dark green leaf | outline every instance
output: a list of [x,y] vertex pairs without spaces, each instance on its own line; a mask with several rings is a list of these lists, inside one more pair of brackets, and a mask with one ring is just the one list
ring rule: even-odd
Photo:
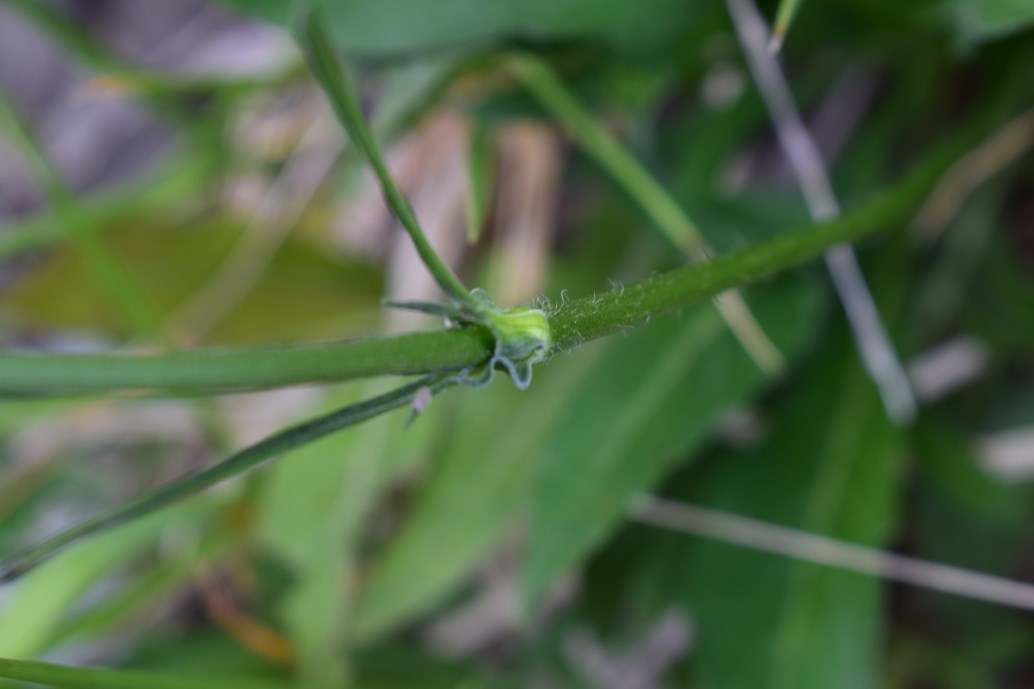
[[[725,687],[817,689],[878,686],[882,583],[870,577],[838,571],[712,542],[701,542],[695,547],[689,592],[691,607],[699,627],[699,658],[705,679]],[[831,340],[786,409],[776,416],[772,438],[753,451],[723,456],[711,480],[699,490],[699,499],[709,506],[866,545],[884,546],[895,514],[900,437],[886,419],[877,394],[857,362],[843,331]]]
[[[524,597],[532,602],[608,535],[620,520],[630,497],[653,486],[673,465],[701,445],[721,414],[747,402],[763,385],[765,378],[724,326],[715,309],[707,304],[685,311],[679,319],[668,319],[615,344],[583,379],[555,420],[553,435],[547,441],[535,496],[532,529],[523,575]],[[795,354],[808,337],[816,312],[816,294],[798,281],[767,284],[750,302],[766,330],[785,354]]]

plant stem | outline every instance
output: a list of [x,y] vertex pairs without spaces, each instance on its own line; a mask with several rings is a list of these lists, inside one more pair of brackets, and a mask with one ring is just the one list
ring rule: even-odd
[[[515,54],[504,57],[504,65],[523,82],[526,87],[596,161],[636,202],[665,237],[692,261],[707,262],[712,252],[695,223],[673,197],[639,161],[585,111],[545,61],[531,55]],[[769,375],[778,374],[786,364],[784,358],[761,327],[741,295],[734,289],[717,296],[714,304],[731,331],[757,365]]]
[[[225,389],[254,389],[398,374],[417,374],[459,370],[479,364],[491,356],[493,343],[487,331],[464,329],[419,332],[300,347],[198,350],[148,356],[117,354],[48,355],[42,354],[0,354],[0,392],[11,394],[51,394],[149,388],[184,393]],[[920,202],[942,174],[986,127],[970,127],[935,151],[902,182],[873,201],[829,223],[809,227],[714,259],[662,274],[638,284],[566,303],[550,315],[554,353],[569,349],[589,339],[624,330],[662,312],[678,309],[737,285],[741,285],[817,257],[836,244],[858,240],[901,221]]]
[[[553,341],[550,355],[573,348],[587,341],[636,326],[652,316],[682,308],[699,299],[760,278],[818,256],[832,245],[857,240],[900,219],[935,183],[939,175],[968,145],[969,137],[961,137],[940,150],[892,192],[852,214],[698,264],[661,274],[629,287],[566,303],[548,317]],[[0,582],[16,578],[74,541],[143,516],[250,469],[292,449],[411,402],[421,388],[429,388],[433,394],[458,383],[460,378],[441,373],[418,380],[388,393],[276,433],[212,467],[190,475],[116,509],[87,520],[19,554],[0,565]],[[403,338],[441,338],[439,345],[458,337],[472,337],[483,349],[468,365],[486,361],[492,341],[477,327],[353,342],[340,345],[346,349],[367,348],[367,363],[381,369],[388,363],[412,368],[413,360],[406,358],[421,347],[403,353],[403,359],[378,356],[387,344]],[[277,369],[280,357],[273,356],[265,364]]]
[[137,356],[122,354],[73,354],[51,355],[27,353],[0,353],[0,393],[32,395],[80,393],[124,389],[149,389],[177,393],[268,388],[309,383],[339,381],[387,375],[417,374],[458,370],[487,359],[492,351],[492,339],[487,330],[466,328],[457,330],[421,331],[386,337],[372,337],[327,344],[290,347],[206,349]]
[[112,510],[82,521],[46,540],[0,563],[0,583],[17,578],[51,557],[68,545],[88,536],[111,529],[163,508],[249,470],[293,449],[410,403],[419,389],[428,388],[434,394],[457,383],[455,379],[438,376],[419,379],[385,394],[341,409],[280,431],[238,452],[216,465],[190,474]]
[[628,287],[615,289],[595,297],[578,299],[568,303],[550,318],[554,353],[572,348],[586,341],[634,327],[650,317],[682,308],[698,300],[721,292],[733,286],[746,284],[820,256],[832,246],[856,241],[901,221],[924,197],[937,181],[943,171],[967,149],[976,128],[971,126],[967,131],[936,150],[892,191],[884,194],[853,212],[826,223],[811,226],[744,249],[716,257],[706,263],[693,265],[660,274]]
[[709,257],[705,240],[695,223],[656,179],[609,133],[584,110],[549,66],[539,58],[526,54],[511,54],[504,58],[503,63],[507,70],[517,77],[533,96],[639,205],[668,240],[693,260],[706,261]]
[[297,38],[304,50],[312,72],[324,90],[338,119],[357,148],[365,155],[380,183],[386,202],[412,240],[421,258],[444,292],[458,302],[478,306],[470,297],[469,291],[451,269],[438,255],[426,237],[412,209],[393,179],[360,107],[356,88],[348,72],[336,56],[322,27],[318,14],[314,9],[304,12],[296,32]]
[[153,673],[68,666],[36,661],[5,659],[0,658],[0,677],[7,679],[69,689],[284,689],[287,683],[262,680],[227,678],[214,679],[202,676],[187,677]]

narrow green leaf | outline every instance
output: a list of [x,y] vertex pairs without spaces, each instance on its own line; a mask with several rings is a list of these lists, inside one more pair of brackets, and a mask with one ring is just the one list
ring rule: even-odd
[[[398,434],[397,419],[383,416],[358,428],[330,436],[292,453],[290,460],[278,463],[269,474],[261,494],[257,540],[290,569],[292,584],[280,607],[280,614],[295,646],[298,681],[306,687],[337,687],[346,682],[350,672],[346,650],[351,639],[354,617],[351,603],[364,517],[391,472],[385,453],[390,435]],[[322,405],[332,408],[358,396],[372,395],[385,384],[378,381],[335,391]]]
[[[525,602],[535,602],[549,586],[603,540],[619,524],[630,497],[653,486],[676,461],[684,459],[704,441],[720,414],[748,401],[766,379],[737,346],[713,309],[701,306],[685,311],[679,320],[666,321],[620,341],[583,381],[554,421],[554,431],[546,445],[534,498],[532,529],[522,579]],[[816,292],[799,282],[785,281],[769,285],[751,302],[780,347],[789,354],[798,350],[806,339],[817,312]]]
[[84,538],[133,521],[193,495],[227,479],[237,476],[290,450],[300,447],[327,435],[411,403],[414,393],[427,386],[435,393],[455,384],[452,378],[424,378],[372,399],[361,402],[276,433],[259,442],[232,455],[222,462],[161,487],[122,506],[84,521],[44,541],[0,562],[0,582],[12,580],[45,561],[70,544]]
[[780,0],[779,6],[773,28],[770,46],[770,50],[774,52],[779,52],[791,25],[800,7],[802,0]]
[[[59,392],[158,387],[184,392],[224,387],[255,388],[403,373],[413,374],[457,370],[482,363],[491,353],[491,337],[477,328],[460,329],[359,340],[338,344],[278,349],[204,350],[155,356],[0,354],[0,391],[12,394],[51,394]],[[988,122],[973,122],[963,131],[936,149],[891,191],[829,223],[808,227],[735,252],[720,255],[705,263],[659,274],[642,282],[588,298],[573,300],[549,317],[554,353],[566,351],[593,339],[638,326],[651,317],[676,310],[732,287],[743,285],[820,256],[826,249],[839,243],[856,241],[896,223],[918,204],[948,166],[978,138]]]
[[311,70],[325,92],[339,121],[345,128],[352,142],[368,160],[381,186],[386,202],[413,242],[419,255],[446,295],[461,303],[471,303],[468,290],[451,269],[437,254],[426,237],[412,209],[395,182],[363,114],[355,86],[347,70],[340,62],[329,42],[319,15],[311,9],[301,11],[296,33],[298,40],[306,54]]
[[[520,78],[528,89],[551,114],[558,119],[578,142],[642,209],[665,238],[690,260],[706,262],[712,252],[696,224],[674,198],[640,162],[586,112],[546,62],[529,55],[514,55],[506,58],[504,62],[508,69]],[[730,293],[715,301],[715,306],[756,364],[769,374],[776,374],[783,368],[785,361],[738,293]]]
[[949,0],[947,4],[957,34],[964,40],[970,43],[977,43],[999,39],[1030,29],[1034,24],[1034,5],[1026,0]]
[[[5,597],[0,614],[0,656],[34,656],[49,650],[55,639],[62,633],[68,612],[97,581],[118,568],[129,563],[149,550],[167,524],[166,517],[143,519],[121,531],[108,534],[64,552],[19,581]],[[185,505],[177,509],[173,517],[183,523],[208,512],[213,506],[214,502],[203,502],[197,505]]]
[[403,525],[373,566],[359,595],[355,634],[365,643],[423,614],[453,591],[496,546],[518,517],[526,511],[542,443],[555,415],[569,403],[571,391],[610,342],[603,342],[578,352],[578,356],[547,367],[527,391],[497,384],[461,398],[453,416],[458,422],[446,431],[443,445]]
[[130,671],[77,667],[43,662],[0,658],[0,677],[66,689],[284,689],[288,686],[285,682],[265,681],[228,677],[180,676]]
[[622,0],[534,0],[482,2],[478,0],[439,0],[433,3],[419,0],[316,0],[327,19],[328,29],[339,47],[350,52],[382,58],[469,47],[483,48],[487,42],[499,43],[507,39],[558,40],[582,37],[602,39],[618,45],[650,45],[663,38],[676,35],[700,12],[680,0],[642,0],[635,5]]
[[[690,604],[699,628],[699,660],[706,680],[727,687],[789,689],[866,688],[878,685],[882,583],[870,577],[798,562],[710,541],[695,545],[689,585]],[[773,436],[761,446],[745,453],[722,456],[711,481],[701,487],[699,500],[708,506],[869,546],[883,546],[893,522],[897,490],[896,476],[901,448],[899,434],[885,416],[875,390],[851,352],[845,329],[841,325],[786,409],[775,419]]]
[[470,137],[467,159],[468,179],[469,189],[465,204],[468,242],[472,244],[477,242],[487,221],[491,205],[491,197],[496,159],[492,137],[492,130],[482,122],[476,122]]

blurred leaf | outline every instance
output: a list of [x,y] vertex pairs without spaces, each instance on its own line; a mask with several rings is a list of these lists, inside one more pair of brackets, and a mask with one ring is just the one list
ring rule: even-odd
[[605,39],[619,45],[648,44],[673,35],[694,15],[695,10],[679,0],[645,0],[632,4],[618,0],[534,0],[481,2],[477,0],[440,0],[432,4],[421,0],[318,0],[315,4],[323,9],[334,41],[347,51],[372,57],[459,47],[511,38],[538,40],[584,37]]
[[955,26],[960,36],[970,42],[977,42],[993,40],[1029,29],[1034,23],[1034,4],[1028,0],[951,0],[950,5]]
[[[344,662],[347,559],[350,513],[356,508],[350,503],[367,498],[357,483],[363,480],[357,465],[369,472],[367,457],[358,453],[355,443],[359,431],[353,429],[329,436],[295,451],[269,470],[259,503],[256,537],[261,546],[271,551],[287,567],[291,577],[291,586],[280,608],[280,614],[294,646],[300,682],[313,687],[341,686],[347,674]],[[320,406],[320,414],[355,402],[363,385],[338,387]],[[369,422],[363,429],[384,423],[382,419]]]
[[[766,379],[737,343],[710,304],[687,310],[680,319],[667,319],[615,343],[582,380],[554,421],[553,432],[546,444],[535,496],[529,549],[522,575],[525,601],[537,600],[556,578],[573,567],[615,528],[630,497],[653,486],[676,461],[686,457],[705,440],[721,414],[749,401]],[[808,283],[792,279],[766,284],[750,301],[766,330],[785,354],[793,357],[808,339],[817,312],[818,296]]]
[[289,18],[292,0],[220,0],[225,4],[233,7],[240,11],[260,18],[273,23],[286,24]]
[[798,11],[802,0],[780,0],[772,34],[773,46],[777,48],[781,46]]
[[[882,547],[892,527],[897,492],[896,475],[901,448],[899,435],[885,417],[877,393],[856,360],[844,328],[840,326],[776,420],[772,436],[758,448],[721,457],[710,480],[699,489],[700,501],[709,506],[866,545]],[[870,577],[829,569],[713,542],[695,544],[690,581],[690,602],[699,630],[699,662],[706,681],[724,687],[818,689],[878,686],[882,583]]]
[[73,616],[59,628],[53,640],[55,646],[71,642],[89,643],[119,630],[122,626],[146,617],[155,610],[168,605],[171,597],[182,594],[194,581],[196,562],[185,558],[172,558],[157,564],[131,581],[123,583],[113,595]]
[[0,609],[0,657],[33,657],[48,649],[54,638],[60,634],[69,611],[95,583],[149,550],[169,524],[186,524],[209,511],[217,502],[210,499],[203,499],[176,507],[165,514],[149,516],[123,528],[70,548],[12,585]]
[[971,448],[972,440],[959,430],[957,425],[944,419],[936,420],[928,416],[920,419],[910,436],[913,451],[924,489],[935,491],[943,498],[970,514],[971,518],[993,522],[1014,520],[1023,513],[1018,495],[1003,482],[994,478],[979,464],[979,460]]
[[[251,293],[215,333],[212,339],[221,343],[283,342],[340,336],[371,328],[381,280],[373,267],[345,259],[333,259],[294,239],[288,239]],[[145,290],[166,311],[179,305],[210,275],[232,249],[242,230],[238,222],[223,216],[195,220],[189,227],[167,226],[160,217],[144,218],[109,229],[106,235],[113,252],[120,256]],[[36,325],[111,331],[118,325],[95,281],[91,279],[81,251],[71,247],[58,248],[3,297],[0,308]]]
[[433,657],[423,650],[410,647],[383,646],[358,654],[356,661],[358,678],[355,689],[489,689],[502,689],[511,685],[481,675],[478,670],[462,660],[445,660]]
[[[294,579],[281,613],[297,646],[301,682],[312,687],[337,687],[346,679],[345,654],[354,621],[351,600],[364,519],[384,484],[400,466],[390,461],[386,452],[390,437],[403,435],[401,415],[394,414],[370,421],[359,428],[331,436],[293,453],[290,459],[273,467],[263,494],[258,535],[261,543],[278,555],[289,567]],[[338,389],[322,406],[328,411],[355,400],[386,392],[386,384],[374,381]],[[433,419],[421,419],[421,424],[433,423]]]
[[169,628],[158,629],[156,634],[149,635],[140,648],[120,665],[129,669],[167,672],[181,676],[224,677],[245,680],[251,679],[261,681],[273,679],[283,681],[286,686],[297,686],[287,683],[281,674],[270,667],[267,662],[244,647],[236,640],[219,630],[208,626],[198,626],[185,634]]
[[578,357],[545,367],[528,390],[520,392],[506,381],[461,397],[454,412],[457,427],[449,431],[443,448],[401,529],[375,563],[361,591],[358,603],[357,636],[366,641],[427,611],[467,577],[471,569],[489,554],[526,507],[542,440],[555,414],[567,400],[572,388],[601,350],[603,343],[594,343],[580,351]]
[[490,128],[479,121],[475,125],[469,139],[469,146],[467,158],[468,180],[469,187],[466,202],[467,237],[470,244],[476,243],[480,237],[488,218],[488,214],[491,207],[491,197],[496,159]]
[[965,298],[961,316],[966,327],[999,352],[1025,358],[1034,355],[1034,274],[1031,269],[1031,260],[1022,253],[1021,236],[1011,237],[992,232],[984,264],[971,284],[972,289],[960,296]]

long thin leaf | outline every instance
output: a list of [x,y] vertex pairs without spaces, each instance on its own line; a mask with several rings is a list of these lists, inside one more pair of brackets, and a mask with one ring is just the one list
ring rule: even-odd
[[[674,198],[640,162],[586,112],[545,62],[529,55],[512,55],[505,60],[507,67],[521,78],[528,89],[564,126],[579,143],[614,180],[633,198],[663,235],[691,260],[703,262],[713,253],[696,224]],[[785,364],[782,353],[775,347],[737,291],[728,291],[715,300],[716,307],[741,344],[758,366],[768,374],[777,374]]]
[[0,582],[12,580],[45,561],[67,546],[88,536],[109,530],[147,515],[223,481],[239,475],[292,449],[302,446],[336,431],[343,429],[410,403],[415,393],[422,388],[429,387],[434,394],[456,383],[453,378],[424,378],[372,399],[364,401],[281,431],[231,456],[217,465],[194,473],[151,492],[127,504],[84,521],[44,541],[0,562]]
[[[491,353],[491,338],[479,329],[465,328],[294,348],[272,349],[203,350],[150,357],[106,354],[81,355],[0,354],[0,390],[13,395],[158,387],[184,392],[226,387],[256,388],[404,373],[415,374],[462,369],[483,362]],[[554,354],[571,349],[589,340],[632,328],[659,314],[677,310],[733,287],[744,285],[822,255],[826,249],[839,243],[857,241],[899,222],[921,201],[945,169],[987,129],[987,121],[971,122],[966,129],[937,148],[889,192],[831,222],[811,226],[741,250],[717,256],[705,264],[692,265],[655,276],[637,284],[569,302],[549,315]]]
[[450,268],[437,254],[426,237],[411,207],[393,179],[382,154],[362,112],[355,86],[348,72],[334,53],[316,10],[302,11],[296,30],[296,35],[306,54],[311,70],[327,94],[336,115],[356,147],[366,157],[379,181],[387,203],[412,240],[421,258],[444,292],[458,302],[470,302],[469,291]]
[[[731,688],[814,689],[829,687],[859,688],[877,685],[880,636],[881,582],[873,578],[749,551],[730,545],[704,542],[694,549],[687,591],[700,636],[700,663],[705,677]],[[856,361],[852,361],[845,329],[840,326],[793,402],[776,419],[771,440],[746,453],[723,455],[711,479],[699,487],[696,500],[708,506],[868,546],[882,547],[892,523],[897,489],[895,478],[901,438],[884,415],[876,392]]]
[[[620,341],[583,381],[554,420],[553,431],[545,444],[534,499],[530,540],[522,574],[523,595],[526,605],[536,602],[560,576],[570,570],[620,524],[626,505],[636,493],[650,488],[676,463],[690,459],[723,413],[747,402],[764,387],[765,376],[753,367],[713,309],[702,306],[685,311],[680,321],[666,321]],[[753,300],[768,330],[785,351],[798,352],[809,336],[818,314],[816,292],[806,283],[781,281],[770,285]]]
[[113,670],[70,666],[34,661],[6,659],[0,658],[0,677],[66,689],[285,689],[287,683],[227,677],[216,678],[191,676],[180,676],[133,671]]

